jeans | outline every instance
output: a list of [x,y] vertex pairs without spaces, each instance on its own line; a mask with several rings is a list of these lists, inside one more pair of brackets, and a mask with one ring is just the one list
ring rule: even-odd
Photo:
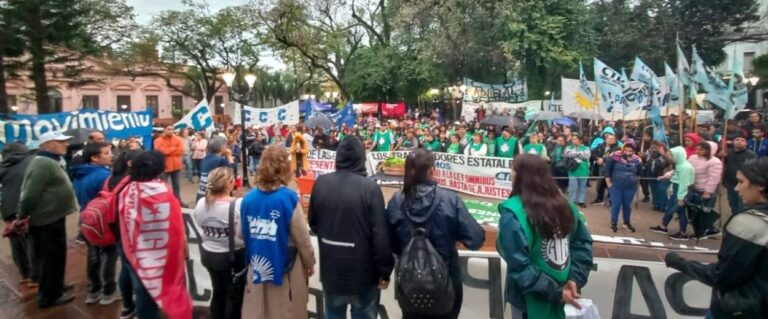
[[[28,235],[16,235],[9,237],[12,256],[14,262],[18,269],[22,279],[29,279],[36,283],[39,280],[37,270],[36,263],[33,256]],[[11,223],[15,220],[10,220],[5,223]]]
[[180,184],[179,180],[180,170],[176,170],[178,171],[168,172],[164,173],[165,177],[163,178],[165,179],[167,183],[169,178],[170,178],[173,190],[174,196],[180,201],[181,201],[180,194]]
[[134,298],[136,313],[136,317],[142,319],[161,319],[161,314],[160,309],[155,301],[144,286],[137,274],[130,264],[126,262],[126,269],[130,275],[131,283],[134,289]]
[[623,220],[624,224],[631,224],[631,210],[634,197],[637,190],[636,184],[631,187],[621,187],[617,185],[613,185],[609,190],[611,201],[611,224],[617,224],[618,218],[619,210],[623,210]]
[[645,197],[649,197],[647,196],[651,195],[650,182],[649,180],[642,179],[641,181],[640,179],[640,184],[642,192],[642,193]]
[[[247,275],[245,274],[239,276],[233,284],[232,267],[229,261],[230,253],[212,253],[201,249],[201,258],[210,275],[213,289],[213,294],[210,306],[210,310],[211,318],[230,318],[237,319],[241,318],[241,312]],[[245,257],[245,251],[242,249],[234,253],[235,256],[234,265],[241,265],[241,267],[235,269],[236,272],[242,271],[242,265],[246,264]]]
[[187,154],[182,157],[185,176],[186,177],[188,181],[192,182],[192,178],[194,175],[194,170],[192,162],[191,155]]
[[259,163],[260,160],[261,159],[254,156],[250,156],[249,166],[249,174],[253,175],[255,173]]
[[88,293],[98,293],[103,292],[104,295],[109,295],[115,292],[117,286],[115,281],[116,265],[118,254],[116,245],[104,247],[100,247],[88,244],[87,251],[87,266],[88,288]]
[[673,217],[676,212],[679,218],[680,233],[686,233],[687,227],[687,219],[685,206],[678,206],[677,192],[680,184],[672,183],[672,193],[669,195],[666,209],[662,221],[662,225],[666,228]]
[[122,297],[122,301],[123,309],[135,309],[134,298],[133,299],[134,291],[129,268],[131,267],[124,254],[122,250],[122,246],[119,242],[117,244],[120,257],[121,269],[119,276],[118,283],[119,289],[121,293]]
[[665,180],[651,180],[649,181],[651,192],[652,202],[654,208],[663,209],[667,208],[667,201],[668,199],[667,190],[669,186],[669,181]]
[[585,202],[587,178],[577,177],[573,176],[569,178],[569,182],[568,189],[569,197],[572,202],[579,203],[583,203]]
[[52,303],[62,296],[64,292],[64,279],[67,253],[66,230],[65,218],[61,219],[48,225],[38,226],[30,226],[30,236],[32,249],[36,258],[36,270],[39,275],[39,286],[37,299],[39,305],[46,305]]
[[325,304],[325,318],[330,319],[343,319],[347,318],[347,306],[351,306],[351,319],[376,319],[378,316],[378,308],[380,297],[380,290],[375,285],[367,291],[356,295],[336,295],[324,292]]
[[742,211],[744,207],[744,205],[738,194],[739,193],[735,190],[735,186],[733,187],[726,186],[728,200],[731,211],[732,214],[736,214]]
[[201,174],[201,165],[202,159],[192,159],[193,167],[193,173],[196,177],[200,178]]

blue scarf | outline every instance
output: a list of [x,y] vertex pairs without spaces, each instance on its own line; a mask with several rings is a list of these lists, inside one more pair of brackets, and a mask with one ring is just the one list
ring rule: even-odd
[[257,284],[271,282],[277,286],[282,285],[284,272],[286,272],[285,265],[288,249],[290,222],[299,199],[297,193],[285,187],[272,192],[265,192],[258,189],[251,190],[243,199],[241,206],[241,221],[243,237],[245,243],[248,260],[252,271],[252,283]]

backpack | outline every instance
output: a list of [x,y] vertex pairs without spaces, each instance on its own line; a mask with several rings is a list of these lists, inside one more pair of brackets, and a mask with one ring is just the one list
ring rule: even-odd
[[117,243],[116,230],[112,227],[115,223],[117,219],[117,195],[130,181],[130,177],[126,175],[111,191],[108,186],[109,177],[105,182],[101,191],[97,194],[95,198],[88,202],[81,214],[80,229],[87,242],[93,245],[101,247],[110,246]]
[[396,298],[403,313],[426,315],[440,315],[449,313],[453,308],[455,300],[455,293],[448,266],[428,239],[426,229],[421,227],[413,229],[413,236],[399,257],[396,268],[397,285],[395,290]]

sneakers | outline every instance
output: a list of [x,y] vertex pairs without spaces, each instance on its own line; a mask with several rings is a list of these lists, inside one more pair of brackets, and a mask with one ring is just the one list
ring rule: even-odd
[[121,319],[128,319],[133,318],[133,317],[135,314],[135,307],[134,309],[122,308],[120,316]]
[[99,302],[100,305],[108,305],[113,303],[122,299],[122,298],[121,294],[117,291],[114,292],[110,294],[102,296],[100,301]]
[[85,245],[87,243],[82,233],[79,233],[77,237],[75,239],[75,243],[79,244],[80,245]]
[[653,232],[663,234],[668,234],[668,230],[667,228],[660,225],[658,226],[650,227],[650,230]]
[[89,304],[88,305],[97,303],[98,302],[102,299],[102,295],[101,292],[95,292],[93,293],[88,293],[85,300],[85,304]]
[[594,201],[590,204],[595,205],[599,205],[604,203],[604,201],[603,200],[599,200],[599,199]]
[[681,232],[677,232],[679,233],[670,236],[671,241],[672,240],[683,241],[688,241],[689,239],[689,237],[685,234]]
[[701,239],[718,238],[722,235],[720,234],[722,234],[720,230],[714,229],[708,229],[702,236],[697,239]]
[[633,233],[637,232],[636,231],[636,230],[631,224],[625,223],[622,226],[623,228],[628,230]]
[[63,293],[59,298],[53,301],[49,302],[38,302],[38,306],[41,310],[42,309],[48,308],[56,306],[63,305],[70,302],[75,299],[75,295],[68,293]]
[[578,203],[577,205],[582,208],[586,209],[587,207],[588,206],[584,203]]
[[615,233],[618,231],[618,228],[616,223],[611,223],[610,229]]
[[648,203],[650,201],[650,197],[646,195],[645,195],[643,199],[642,200],[643,203]]

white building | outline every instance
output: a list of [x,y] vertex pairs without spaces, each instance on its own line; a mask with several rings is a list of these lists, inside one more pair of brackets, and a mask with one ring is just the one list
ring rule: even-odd
[[[724,48],[727,57],[725,61],[717,68],[724,73],[730,73],[734,57],[740,57],[743,62],[744,74],[748,79],[752,74],[752,61],[757,57],[761,55],[768,54],[768,41],[763,40],[755,42],[735,42],[728,45]],[[757,0],[759,19],[745,26],[745,33],[734,35],[734,37],[741,37],[745,35],[761,35],[764,37],[768,35],[768,0]],[[756,108],[764,107],[768,107],[768,90],[756,90],[755,93]],[[761,79],[761,81],[768,81],[768,79]]]

